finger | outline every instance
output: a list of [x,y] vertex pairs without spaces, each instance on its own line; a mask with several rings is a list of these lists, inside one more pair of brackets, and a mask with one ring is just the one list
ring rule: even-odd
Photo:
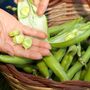
[[42,55],[38,52],[31,50],[26,50],[20,46],[18,45],[16,46],[14,46],[14,52],[16,56],[18,56],[28,58],[35,60],[37,60],[42,59]]
[[34,1],[34,5],[37,7],[38,7],[40,0],[32,0]]
[[17,1],[19,0],[14,0],[15,3],[19,2]]
[[47,37],[48,36],[44,33],[40,31],[36,30],[32,28],[30,28],[26,26],[23,27],[23,32],[25,35],[38,37],[43,39]]
[[51,48],[51,47],[49,43],[38,39],[33,38],[32,41],[33,41],[32,45],[42,48],[52,49]]
[[50,51],[47,49],[34,46],[32,46],[30,50],[33,51],[39,52],[42,56],[45,56],[50,55]]
[[49,1],[50,0],[41,0],[41,1],[38,6],[37,14],[40,15],[44,15],[42,14],[46,11]]

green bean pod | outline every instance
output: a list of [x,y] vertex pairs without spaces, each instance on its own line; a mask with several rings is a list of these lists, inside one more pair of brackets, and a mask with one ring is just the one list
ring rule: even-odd
[[[57,51],[52,51],[53,54],[57,61],[60,62],[65,54],[66,50],[66,48],[62,48]],[[50,76],[51,76],[53,72],[51,70],[50,72]]]
[[79,43],[84,40],[88,38],[90,35],[90,27],[89,29],[90,25],[90,22],[83,24],[78,28],[74,28],[72,31],[66,32],[60,35],[58,35],[49,39],[49,43],[50,43],[52,47],[59,47],[57,48],[61,47],[65,47],[73,45],[77,43]]
[[70,54],[69,54],[65,56],[61,63],[62,68],[63,66],[64,71],[67,71],[69,67],[71,62],[72,62],[73,58]]
[[80,80],[84,80],[85,75],[86,73],[86,69],[84,69],[81,71]]
[[66,48],[62,48],[58,50],[58,51],[54,53],[54,58],[55,56],[56,60],[60,62],[65,54],[66,50]]
[[75,75],[72,80],[80,80],[80,77],[81,71],[82,70],[78,71]]
[[67,74],[69,78],[69,79],[73,79],[72,78],[84,65],[86,65],[86,64],[88,61],[90,57],[90,46],[89,46],[86,51],[84,55],[80,58],[79,59],[68,71]]
[[69,80],[68,76],[67,75],[60,64],[59,63],[52,54],[51,55],[43,58],[43,59],[46,64],[54,73],[61,81]]
[[88,68],[86,71],[85,78],[84,76],[84,81],[89,81],[90,83],[90,63],[89,61]]
[[85,75],[86,73],[86,69],[84,69],[81,71],[80,80],[84,80]]
[[45,78],[49,78],[50,77],[48,67],[46,65],[44,61],[39,61],[37,64],[37,66],[40,72]]
[[23,65],[14,65],[18,68],[19,68],[28,73],[32,73],[34,69],[33,67],[27,64]]
[[0,62],[13,64],[21,64],[22,65],[23,64],[32,63],[33,61],[29,59],[20,57],[13,56],[5,55],[0,55]]
[[40,31],[41,31],[47,34],[47,28],[48,30],[47,23],[47,19],[45,15],[39,16],[37,14],[37,8],[33,3],[32,4],[33,0],[21,0],[23,1],[19,1],[17,5],[17,12],[18,20],[22,23],[27,26],[30,26],[39,30]]
[[61,63],[61,66],[65,69],[63,70],[67,71],[71,64],[73,60],[74,56],[77,52],[77,47],[78,46],[74,45],[70,47],[69,48],[69,49],[63,59]]
[[[69,29],[74,27],[80,23],[84,21],[83,18],[79,17],[81,18],[78,18],[74,20],[69,21],[61,25],[53,26],[48,29],[48,32],[50,35],[51,36],[55,35],[61,32],[62,31],[64,31],[69,30]],[[68,29],[67,30],[67,28],[68,28]]]
[[80,58],[81,54],[81,46],[80,42],[77,46],[77,54]]

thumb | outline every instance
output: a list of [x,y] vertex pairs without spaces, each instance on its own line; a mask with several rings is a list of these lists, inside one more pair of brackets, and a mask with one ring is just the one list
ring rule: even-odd
[[38,10],[37,11],[38,15],[44,15],[42,14],[46,11],[49,1],[50,0],[41,0],[38,6]]
[[18,0],[14,0],[14,1],[17,5],[18,1]]
[[34,1],[34,5],[37,7],[38,7],[40,0],[32,0]]

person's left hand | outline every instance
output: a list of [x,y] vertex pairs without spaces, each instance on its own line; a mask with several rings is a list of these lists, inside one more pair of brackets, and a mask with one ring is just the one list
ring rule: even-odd
[[[45,56],[46,56],[50,55],[50,51],[51,47],[49,43],[43,40],[47,38],[47,35],[45,33],[41,32],[36,29],[33,28],[29,26],[26,26],[21,23],[14,17],[8,13],[1,9],[0,10],[0,14],[1,12],[0,17],[0,52],[4,52],[10,55],[23,57],[28,58],[35,60],[42,59],[44,55]],[[11,32],[15,30],[19,30],[20,34],[25,36],[26,37],[31,37],[32,39],[32,46],[30,48],[26,49],[25,50],[21,44],[16,44],[14,43],[12,38],[9,35],[10,31]]]
[[[37,14],[39,15],[43,15],[47,8],[49,1],[50,0],[33,0],[34,3],[37,8]],[[13,0],[17,3],[19,0]]]

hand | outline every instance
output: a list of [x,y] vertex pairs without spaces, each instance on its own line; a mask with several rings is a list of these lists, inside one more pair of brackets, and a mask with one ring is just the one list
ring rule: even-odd
[[[32,59],[40,59],[44,56],[46,56],[50,54],[50,53],[49,49],[51,48],[49,44],[46,42],[42,40],[41,39],[45,39],[47,37],[43,32],[37,31],[34,29],[23,25],[19,22],[18,21],[18,20],[11,15],[4,11],[0,9],[0,14],[1,12],[0,17],[0,51],[7,53],[10,55],[21,56],[19,57],[24,57]],[[12,31],[13,30],[16,29],[20,30],[20,33],[25,35],[28,36],[33,36],[32,42],[33,40],[32,47],[30,49],[26,50],[21,46],[20,45],[16,45],[12,42],[12,38],[9,37],[8,33]],[[37,39],[33,37],[36,37],[41,38],[39,39]]]
[[[42,14],[46,11],[49,1],[50,0],[33,0],[35,5],[38,9],[37,10],[37,14],[40,15],[44,15]],[[13,0],[17,3],[19,0]]]
[[50,0],[34,0],[34,3],[38,9],[37,12],[38,15],[44,15],[42,14],[46,11],[49,1]]

